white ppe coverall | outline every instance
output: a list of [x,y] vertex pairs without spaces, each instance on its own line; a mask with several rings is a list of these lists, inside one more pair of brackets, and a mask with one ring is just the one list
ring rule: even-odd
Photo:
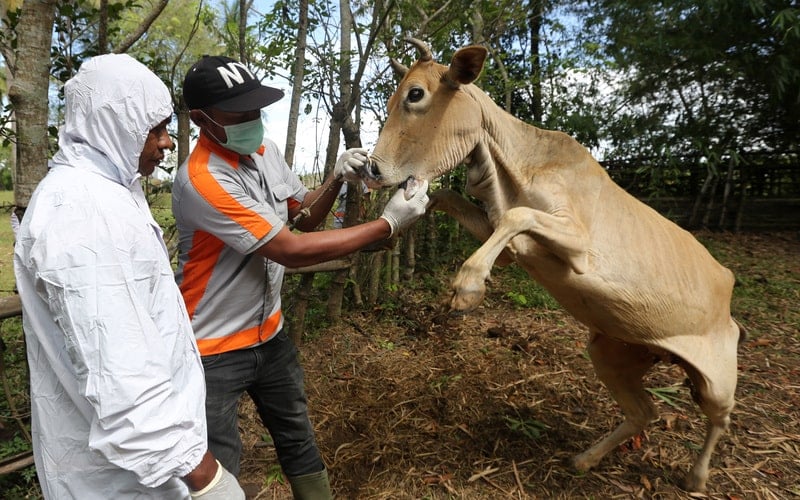
[[205,392],[202,366],[182,297],[175,282],[160,228],[152,217],[139,182],[138,160],[149,131],[172,114],[171,97],[165,85],[142,64],[125,55],[101,55],[87,61],[65,87],[66,100],[65,121],[50,171],[36,189],[23,220],[15,247],[15,272],[21,300],[30,371],[32,419],[35,464],[45,498],[90,500],[149,499],[188,499],[188,489],[180,478],[196,468],[207,449],[204,402]]

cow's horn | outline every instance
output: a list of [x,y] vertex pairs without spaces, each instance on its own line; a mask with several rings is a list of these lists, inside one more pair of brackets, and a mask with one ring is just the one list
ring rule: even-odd
[[404,77],[407,72],[408,74],[409,68],[404,65],[395,59],[390,57],[390,63],[393,70],[396,76],[400,78]]
[[419,59],[421,61],[428,61],[432,60],[432,55],[431,50],[429,46],[423,42],[415,38],[411,37],[408,37],[404,40],[408,43],[416,47],[420,54]]

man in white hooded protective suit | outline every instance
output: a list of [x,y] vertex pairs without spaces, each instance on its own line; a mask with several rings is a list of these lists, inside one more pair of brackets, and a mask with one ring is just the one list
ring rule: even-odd
[[204,380],[201,362],[182,297],[175,282],[160,227],[153,219],[140,185],[140,176],[150,175],[173,144],[166,129],[173,113],[169,91],[156,75],[128,55],[101,55],[84,62],[76,76],[65,84],[65,125],[60,129],[59,146],[50,170],[38,186],[22,221],[15,248],[14,267],[21,300],[30,371],[33,447],[37,472],[45,498],[92,500],[200,498],[206,500],[245,499],[236,479],[219,464],[207,448]]

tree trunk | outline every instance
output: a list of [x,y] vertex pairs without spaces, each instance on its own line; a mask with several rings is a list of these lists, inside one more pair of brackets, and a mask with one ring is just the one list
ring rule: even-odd
[[738,203],[736,216],[734,226],[734,232],[738,234],[741,230],[742,221],[745,208],[746,198],[748,180],[747,170],[743,168],[740,168],[740,190]]
[[425,215],[426,223],[426,241],[425,254],[427,262],[436,262],[437,252],[438,252],[437,243],[437,238],[438,234],[437,232],[435,211],[431,211]]
[[400,283],[400,268],[401,242],[398,240],[391,252],[389,252],[390,257],[388,260],[388,266],[390,271],[387,275],[391,277],[386,282],[395,285]]
[[716,175],[713,169],[709,166],[707,166],[707,174],[700,191],[697,195],[687,225],[689,228],[693,228],[697,223],[702,202],[708,191],[710,186]]
[[724,229],[725,220],[727,213],[727,208],[732,188],[734,167],[736,162],[733,155],[729,160],[727,173],[723,193],[723,197],[720,216],[718,224],[718,229]]
[[176,109],[177,123],[178,128],[177,131],[177,167],[181,166],[188,156],[190,151],[190,140],[191,124],[189,115],[189,111],[181,95],[179,103]]
[[238,55],[239,61],[248,66],[250,66],[249,55],[246,45],[246,37],[247,15],[249,6],[247,1],[243,0],[239,0],[238,5],[239,12],[238,13],[238,37],[237,41],[239,56]]
[[[381,276],[381,281],[378,285],[380,290],[381,284],[385,284],[387,288],[391,283],[392,274],[392,263],[393,259],[394,247],[387,251],[382,255],[384,263],[383,264]],[[395,244],[398,242],[395,240]]]
[[403,240],[404,246],[405,262],[402,271],[403,280],[407,282],[412,280],[415,269],[416,259],[415,260],[416,244],[416,224],[408,229]]
[[[339,66],[339,87],[340,96],[338,105],[334,106],[334,116],[331,123],[331,131],[327,151],[325,169],[325,176],[330,175],[333,166],[338,155],[339,133],[345,129],[348,122],[352,125],[352,120],[349,120],[348,103],[352,101],[351,64],[349,55],[351,48],[351,39],[353,23],[349,3],[344,0],[340,0],[340,17],[341,21],[340,40],[341,56]],[[327,313],[329,321],[336,322],[340,318],[345,287],[350,270],[342,270],[335,273],[331,282],[327,306]],[[345,226],[357,216],[354,197],[356,189],[351,185],[347,196],[348,200]],[[345,142],[347,148],[360,145],[360,140],[356,131],[356,144],[348,144],[347,138]],[[333,134],[334,126],[337,132]]]
[[294,296],[295,298],[295,303],[292,309],[292,313],[288,318],[290,326],[289,331],[290,337],[294,342],[296,346],[301,345],[305,330],[305,318],[312,290],[314,277],[314,273],[306,273],[302,275],[297,291]]
[[327,317],[330,322],[335,324],[340,320],[342,313],[342,307],[345,287],[351,268],[347,268],[334,272],[330,285],[329,295],[326,312]]
[[543,21],[546,0],[529,0],[529,22],[531,53],[531,73],[532,101],[531,105],[534,123],[542,123],[543,117],[542,87],[541,42],[542,21]]
[[30,0],[23,3],[16,31],[18,43],[13,66],[13,78],[9,90],[9,97],[14,109],[16,120],[16,156],[14,194],[15,204],[23,214],[29,202],[33,191],[47,172],[49,142],[48,138],[48,98],[51,42],[56,10],[56,0]]
[[713,211],[717,187],[719,183],[718,177],[714,177],[711,187],[705,213],[704,214],[702,220],[702,228],[709,228],[709,222],[712,211]]
[[369,264],[368,300],[368,304],[372,305],[376,304],[380,293],[381,273],[383,257],[386,252],[372,254]]
[[361,307],[364,303],[360,285],[357,276],[357,270],[359,266],[353,264],[348,271],[348,275],[349,279],[353,284],[353,305],[357,307]]
[[292,70],[292,91],[287,129],[287,137],[284,152],[284,157],[287,164],[291,167],[293,166],[294,153],[296,148],[298,123],[299,117],[299,109],[302,96],[305,57],[307,41],[308,27],[308,0],[300,0],[298,25],[297,42],[295,49],[295,61]]
[[99,5],[98,42],[97,40],[98,52],[102,54],[106,53],[108,49],[108,0],[100,0]]

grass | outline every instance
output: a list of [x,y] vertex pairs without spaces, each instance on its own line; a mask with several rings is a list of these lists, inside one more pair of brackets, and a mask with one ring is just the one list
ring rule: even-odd
[[[2,382],[0,386],[0,460],[30,451],[31,447],[29,435],[30,404],[28,390],[26,355],[22,332],[21,317],[13,317],[0,321],[0,368],[0,378]],[[14,234],[11,228],[10,217],[14,199],[13,191],[0,191],[0,271],[0,297],[10,296],[15,293],[15,281],[13,267],[13,256]],[[0,490],[3,498],[41,498],[35,475],[35,468],[31,466],[20,471],[0,476]]]
[[14,294],[14,290],[15,282],[13,268],[13,251],[14,235],[10,223],[11,209],[13,205],[14,197],[13,191],[0,191],[0,207],[2,207],[2,211],[0,211],[0,296],[8,296]]
[[[400,492],[416,479],[418,498],[441,498],[426,474],[439,466],[434,462],[408,463],[403,476],[403,462],[389,459],[416,457],[402,447],[418,450],[441,442],[441,450],[425,456],[442,456],[442,464],[473,463],[464,457],[477,446],[463,441],[474,436],[474,443],[491,442],[495,462],[524,468],[516,480],[503,484],[509,492],[523,482],[528,491],[536,492],[554,486],[566,496],[573,488],[584,488],[583,497],[609,498],[620,491],[589,473],[578,486],[566,468],[547,465],[547,460],[528,460],[539,451],[544,456],[575,445],[560,443],[562,424],[554,415],[586,415],[618,417],[591,405],[603,406],[602,391],[573,366],[588,368],[589,362],[574,363],[575,356],[585,356],[584,342],[562,332],[565,322],[560,306],[517,266],[494,270],[482,311],[502,311],[496,319],[470,315],[438,323],[430,305],[447,293],[449,276],[425,272],[419,277],[424,299],[411,298],[407,287],[402,295],[386,294],[386,304],[366,312],[363,328],[348,336],[329,325],[304,346],[310,392],[316,408],[326,409],[318,437],[327,458],[335,461],[333,486],[341,492],[353,478],[370,478],[374,490]],[[734,428],[724,439],[739,452],[734,460],[720,451],[714,460],[717,469],[726,467],[742,478],[740,486],[730,479],[734,473],[716,473],[714,484],[719,491],[754,491],[743,470],[764,469],[776,482],[796,476],[797,455],[770,455],[771,465],[763,465],[761,451],[767,428],[778,450],[785,436],[796,435],[792,405],[796,402],[797,342],[800,337],[800,276],[795,233],[736,236],[710,232],[697,238],[738,277],[733,299],[733,314],[749,328],[750,340],[741,348],[739,401]],[[0,322],[7,387],[0,396],[0,460],[30,448],[17,421],[29,422],[27,376],[20,318]],[[13,234],[8,220],[14,193],[0,191],[0,294],[13,294]],[[0,476],[0,498],[41,498],[33,466],[17,473]],[[260,443],[244,450],[253,469],[244,472],[277,489],[280,475],[268,459],[258,458],[271,448]],[[685,407],[686,389],[660,381],[648,392],[685,421],[676,407]],[[154,216],[169,236],[172,220],[169,193],[151,197]],[[500,428],[531,439],[533,451],[519,452],[520,439],[506,440],[496,428],[485,423],[500,417]],[[423,333],[391,336],[391,332],[405,323],[425,325]],[[368,458],[378,449],[388,454],[384,473],[372,474],[376,461]],[[623,473],[619,457],[606,461],[602,475],[608,477]],[[430,401],[431,408],[402,412],[408,401]],[[369,429],[384,420],[373,415],[396,416],[398,421],[383,429]],[[464,491],[478,491],[481,481],[465,481]],[[343,325],[353,325],[361,315],[351,310]],[[656,429],[663,442],[677,431]],[[671,469],[659,467],[657,477],[669,477]],[[575,382],[580,391],[563,389],[561,385]],[[476,357],[469,358],[470,341],[474,342]],[[485,489],[472,498],[490,498]],[[377,380],[375,389],[358,385]],[[353,422],[358,415],[366,416],[366,423]],[[390,361],[387,371],[379,371],[382,362]],[[442,473],[448,485],[455,475]],[[611,424],[591,422],[600,429]],[[385,400],[386,409],[373,407]],[[534,379],[537,373],[554,375]],[[748,440],[752,429],[758,439]],[[433,416],[425,425],[426,411]],[[487,460],[483,453],[473,461]],[[564,352],[578,353],[564,359]],[[737,469],[738,459],[746,465]],[[397,476],[402,483],[390,483]]]

